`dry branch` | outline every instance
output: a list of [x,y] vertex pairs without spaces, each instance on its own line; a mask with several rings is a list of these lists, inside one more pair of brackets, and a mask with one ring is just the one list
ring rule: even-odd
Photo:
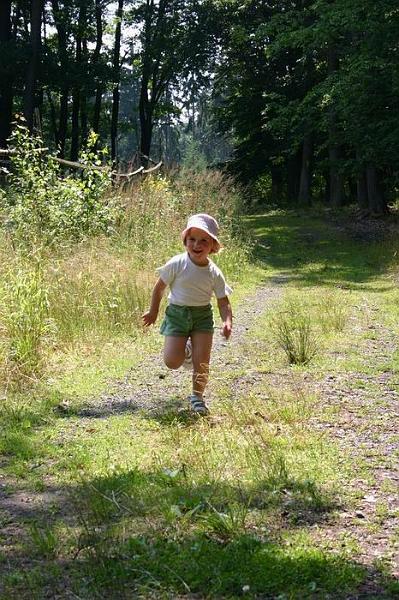
[[[109,168],[101,166],[86,165],[79,162],[70,161],[56,157],[53,157],[55,161],[65,166],[73,168],[83,169],[90,168],[96,170],[105,171]],[[119,177],[129,178],[140,173],[145,174],[152,172],[160,168],[163,163],[161,161],[153,167],[146,169],[142,166],[136,170],[129,173],[125,173],[111,172],[111,175]],[[16,152],[14,150],[4,149],[0,149],[0,156],[3,155],[7,156]],[[43,152],[48,150],[48,148],[38,148],[34,150],[37,152]],[[151,159],[150,158],[151,162],[156,162]]]
[[154,171],[160,168],[163,163],[160,160],[160,162],[155,165],[155,166],[145,170],[143,170],[143,174],[146,174]]

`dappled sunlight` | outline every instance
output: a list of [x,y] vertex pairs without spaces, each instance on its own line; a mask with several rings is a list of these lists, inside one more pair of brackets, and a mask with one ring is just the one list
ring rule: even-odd
[[356,288],[360,285],[370,285],[372,290],[375,284],[380,283],[378,276],[385,272],[389,273],[393,266],[397,264],[395,249],[386,242],[371,241],[368,245],[351,240],[347,233],[326,219],[272,213],[245,217],[255,237],[255,255],[269,268],[278,273],[281,271],[291,273],[295,280],[295,285],[310,286],[315,284],[332,286],[347,285]]

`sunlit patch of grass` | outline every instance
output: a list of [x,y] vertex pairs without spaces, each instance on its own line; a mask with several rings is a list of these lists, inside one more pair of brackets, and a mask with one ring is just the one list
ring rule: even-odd
[[62,347],[66,344],[95,337],[103,338],[117,335],[123,332],[133,334],[139,325],[141,316],[148,303],[150,290],[155,278],[151,272],[145,270],[141,260],[134,248],[115,249],[105,240],[98,240],[95,244],[78,247],[75,252],[54,262],[49,268],[47,274],[48,279],[50,314],[57,327],[57,341]]

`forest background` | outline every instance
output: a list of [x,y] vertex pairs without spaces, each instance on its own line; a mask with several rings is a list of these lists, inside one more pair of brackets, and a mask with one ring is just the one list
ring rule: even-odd
[[0,7],[0,148],[5,148],[12,129],[13,114],[23,112],[30,130],[37,129],[48,147],[60,157],[76,161],[92,130],[99,135],[99,147],[108,146],[111,160],[123,171],[124,163],[147,162],[149,156],[168,165],[195,160],[203,165],[227,165],[247,183],[252,183],[257,201],[306,205],[318,199],[336,208],[355,200],[366,213],[384,213],[395,198],[398,175],[398,48],[399,12],[395,1],[311,0],[269,2],[213,0],[31,0],[4,0]]

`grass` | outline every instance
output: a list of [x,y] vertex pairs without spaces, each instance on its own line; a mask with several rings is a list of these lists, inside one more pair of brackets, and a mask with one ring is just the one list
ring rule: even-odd
[[[78,411],[88,397],[97,395],[161,346],[157,333],[138,333],[124,317],[132,308],[129,292],[118,319],[101,321],[94,302],[88,305],[87,317],[79,321],[79,299],[99,296],[102,304],[114,287],[123,296],[114,280],[129,282],[140,262],[127,266],[130,252],[125,242],[138,235],[132,218],[126,225],[117,249],[106,246],[79,248],[67,257],[58,257],[52,281],[68,273],[72,293],[71,314],[62,318],[66,328],[43,377],[26,393],[22,388],[1,405],[3,476],[8,483],[8,493],[49,494],[42,507],[35,505],[21,519],[20,544],[4,552],[1,597],[41,597],[69,593],[81,598],[176,598],[180,597],[312,599],[345,598],[356,594],[368,576],[360,558],[361,549],[355,537],[328,539],[317,535],[343,511],[355,510],[363,495],[349,493],[349,483],[356,474],[371,482],[372,468],[366,459],[357,461],[312,424],[314,419],[330,421],[341,417],[337,405],[318,415],[320,397],[313,383],[328,374],[334,376],[353,372],[352,388],[374,396],[380,389],[373,378],[388,366],[393,377],[399,360],[381,351],[373,364],[367,364],[367,345],[381,340],[380,326],[397,330],[399,297],[394,286],[394,249],[384,244],[362,245],[329,227],[324,219],[293,213],[271,213],[246,219],[256,238],[254,269],[244,268],[235,275],[235,307],[256,284],[285,272],[291,276],[274,308],[273,315],[293,306],[293,328],[298,306],[318,336],[317,351],[303,364],[290,366],[285,351],[279,347],[267,313],[256,320],[240,348],[226,350],[226,365],[215,369],[210,389],[215,400],[210,419],[196,420],[187,413],[122,412],[98,418],[83,417]],[[375,566],[388,598],[395,597],[395,583],[388,563]],[[234,246],[220,255],[221,268],[232,274],[242,255]],[[373,527],[381,527],[390,510],[383,500],[376,505]],[[54,489],[66,499],[61,510],[51,503]],[[163,183],[151,191],[157,204],[166,191]],[[142,199],[142,219],[152,197]],[[84,265],[85,276],[79,279],[76,263]],[[152,375],[137,371],[137,383]],[[101,273],[96,266],[99,255],[106,267]],[[98,327],[90,335],[89,323],[98,320]],[[236,387],[239,378],[249,378],[246,386]],[[168,199],[180,197],[175,190],[167,190]],[[78,340],[72,328],[80,322]]]

